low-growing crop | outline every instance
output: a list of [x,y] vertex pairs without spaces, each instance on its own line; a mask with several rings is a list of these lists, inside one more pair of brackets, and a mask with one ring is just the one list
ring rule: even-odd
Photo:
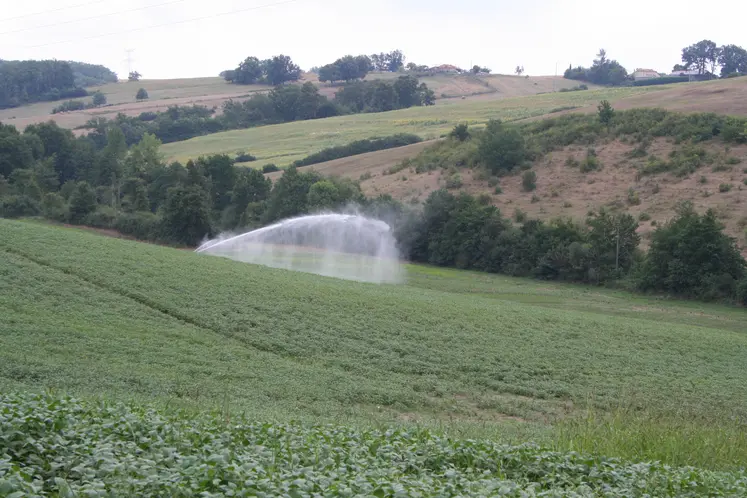
[[229,421],[219,415],[194,417],[183,414],[166,414],[141,406],[88,402],[73,398],[34,394],[20,395],[0,395],[0,492],[5,496],[284,496],[299,497],[326,496],[506,496],[511,497],[544,496],[734,496],[747,494],[747,482],[743,474],[672,467],[657,463],[636,464],[614,459],[547,450],[532,444],[509,446],[482,440],[457,440],[432,434],[426,430],[360,430],[340,426],[263,423],[238,418]]

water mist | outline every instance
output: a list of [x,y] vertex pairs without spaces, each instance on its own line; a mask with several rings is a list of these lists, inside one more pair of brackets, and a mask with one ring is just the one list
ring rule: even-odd
[[239,261],[351,280],[378,283],[401,283],[404,279],[404,273],[401,267],[395,238],[389,225],[382,221],[355,214],[319,214],[287,219],[273,225],[238,235],[221,237],[205,242],[195,252],[224,257]]

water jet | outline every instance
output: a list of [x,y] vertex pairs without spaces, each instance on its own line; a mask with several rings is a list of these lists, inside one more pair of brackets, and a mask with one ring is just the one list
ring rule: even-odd
[[223,235],[202,244],[195,252],[229,258],[233,260],[351,280],[378,283],[401,283],[404,279],[395,238],[389,225],[383,221],[355,214],[326,213],[287,219],[272,225],[238,235]]

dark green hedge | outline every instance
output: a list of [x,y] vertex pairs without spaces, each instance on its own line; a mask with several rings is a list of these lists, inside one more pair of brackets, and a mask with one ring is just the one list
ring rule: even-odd
[[663,77],[657,78],[638,81],[633,82],[633,86],[647,86],[668,84],[677,83],[688,82],[690,77],[684,76],[677,76],[675,77]]
[[360,140],[352,142],[346,145],[327,148],[306,157],[293,163],[296,167],[306,166],[319,163],[341,158],[365,153],[399,147],[416,143],[423,141],[419,136],[411,134],[398,134],[390,136],[379,138]]

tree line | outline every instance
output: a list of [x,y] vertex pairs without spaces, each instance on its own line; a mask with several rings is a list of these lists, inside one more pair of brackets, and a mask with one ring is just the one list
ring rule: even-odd
[[244,60],[234,69],[221,72],[220,76],[230,83],[249,85],[247,84],[267,84],[275,86],[288,82],[300,80],[301,72],[300,67],[296,65],[289,56],[281,54],[265,60],[260,60],[256,57],[252,56],[248,57]]
[[391,81],[359,81],[341,87],[331,100],[319,93],[319,89],[311,81],[300,85],[279,85],[267,93],[256,93],[244,101],[229,100],[223,103],[221,115],[214,116],[216,110],[201,106],[171,106],[164,112],[145,112],[138,116],[127,116],[121,113],[115,119],[93,118],[84,125],[99,148],[103,148],[107,133],[113,127],[119,128],[124,133],[128,146],[137,143],[145,133],[153,134],[164,143],[174,142],[221,131],[301,120],[316,119],[361,112],[380,112],[416,106],[435,105],[435,93],[413,76],[405,75]]
[[[525,219],[509,220],[484,196],[455,195],[445,190],[433,192],[422,208],[405,206],[386,196],[365,199],[357,182],[289,168],[273,185],[260,171],[236,166],[228,155],[214,155],[187,162],[166,164],[159,153],[160,140],[149,134],[129,148],[122,129],[109,129],[103,149],[97,148],[90,137],[78,137],[52,123],[29,126],[22,134],[14,126],[0,125],[0,216],[40,216],[59,221],[114,229],[140,239],[192,246],[219,232],[256,228],[283,218],[324,210],[334,210],[355,202],[367,214],[390,220],[404,255],[411,261],[537,278],[595,283],[624,281],[641,290],[654,290],[707,299],[726,298],[747,302],[746,263],[739,253],[734,240],[725,235],[714,213],[697,214],[690,205],[682,205],[675,218],[655,230],[647,254],[639,250],[638,222],[629,215],[600,210],[581,223],[560,219],[547,222]],[[486,151],[511,151],[511,140],[497,139]],[[494,124],[492,133],[499,135],[510,131]]]

